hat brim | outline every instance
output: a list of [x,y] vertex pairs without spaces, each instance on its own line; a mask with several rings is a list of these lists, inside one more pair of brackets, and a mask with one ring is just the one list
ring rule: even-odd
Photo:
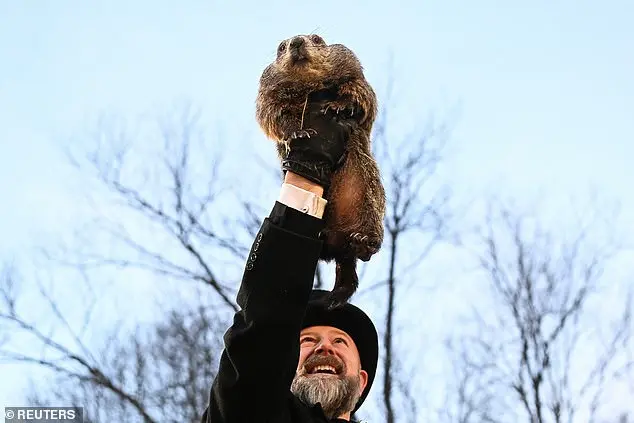
[[368,315],[355,305],[347,303],[340,307],[330,310],[328,304],[330,292],[322,290],[312,290],[305,316],[302,324],[302,328],[314,326],[330,326],[335,327],[347,333],[353,340],[359,352],[361,367],[368,375],[367,384],[355,407],[354,411],[358,410],[365,400],[371,388],[375,377],[378,360],[378,335],[375,327]]

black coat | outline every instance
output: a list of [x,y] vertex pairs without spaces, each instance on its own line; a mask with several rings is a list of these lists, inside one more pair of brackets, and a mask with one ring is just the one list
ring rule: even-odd
[[212,384],[208,408],[204,412],[201,423],[271,423],[328,422],[319,406],[309,407],[300,402],[289,390],[295,374],[299,358],[299,338],[302,321],[312,287],[316,268],[323,242],[318,239],[318,233],[323,227],[323,221],[276,202],[269,217],[265,219],[254,241],[246,265],[237,299],[240,310],[234,316],[233,324],[224,335],[225,347],[221,356],[218,373]]

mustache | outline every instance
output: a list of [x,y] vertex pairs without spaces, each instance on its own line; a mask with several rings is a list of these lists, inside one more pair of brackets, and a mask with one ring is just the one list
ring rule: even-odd
[[331,355],[312,355],[303,363],[302,370],[302,374],[308,374],[312,372],[317,366],[332,366],[335,370],[336,374],[340,375],[344,373],[345,369],[345,365],[342,361],[335,357]]

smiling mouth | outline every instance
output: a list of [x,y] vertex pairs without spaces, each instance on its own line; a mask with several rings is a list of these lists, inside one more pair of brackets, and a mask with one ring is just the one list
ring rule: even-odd
[[312,375],[321,374],[330,375],[337,375],[337,370],[332,366],[324,365],[320,365],[322,366],[316,366],[307,374]]

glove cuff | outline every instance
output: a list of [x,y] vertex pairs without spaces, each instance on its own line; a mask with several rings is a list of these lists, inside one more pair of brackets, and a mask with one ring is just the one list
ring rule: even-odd
[[294,160],[286,159],[282,161],[282,167],[284,171],[290,171],[303,177],[321,186],[326,191],[330,185],[332,173],[329,169],[328,163],[311,163],[310,165]]

